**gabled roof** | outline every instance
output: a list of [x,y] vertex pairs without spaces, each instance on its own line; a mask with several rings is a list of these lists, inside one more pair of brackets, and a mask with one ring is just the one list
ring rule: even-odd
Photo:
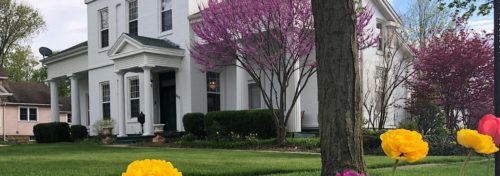
[[132,35],[124,33],[124,35],[126,35],[137,41],[142,44],[145,45],[159,47],[175,49],[180,49],[179,45],[176,44],[168,40],[159,39],[146,37],[136,35]]
[[60,106],[61,104],[60,111],[63,112],[71,112],[71,97],[60,97],[59,100]]
[[184,50],[174,43],[166,39],[159,39],[140,36],[125,34],[127,33],[123,33],[115,42],[112,46],[108,51],[108,56],[113,60],[118,58],[122,58],[125,56],[133,55],[143,53],[152,53],[156,54],[183,57],[184,55]]

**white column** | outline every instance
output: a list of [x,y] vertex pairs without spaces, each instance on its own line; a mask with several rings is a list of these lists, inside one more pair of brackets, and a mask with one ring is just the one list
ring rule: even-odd
[[75,125],[81,125],[80,110],[79,88],[78,82],[78,78],[76,75],[72,75],[69,77],[71,81],[71,106],[72,124]]
[[[288,132],[301,132],[302,118],[301,100],[300,95],[297,99],[296,103],[292,110],[292,112],[290,118],[288,122]],[[287,95],[287,103],[291,105],[293,98],[294,93],[295,95],[295,91],[298,85],[300,77],[300,73],[298,69],[291,78],[290,80],[291,84],[288,88],[288,93],[289,91],[290,95]],[[295,68],[299,68],[299,63],[297,62],[295,66]]]
[[[245,110],[249,109],[248,82],[247,72],[243,69],[239,67],[236,67],[236,88],[237,96],[234,98],[238,99],[235,101],[237,102],[236,109],[239,110]],[[240,66],[242,65],[238,62],[237,64]]]
[[124,74],[126,73],[118,71],[120,72],[116,72],[117,79],[118,93],[118,137],[125,137],[127,136],[126,131],[125,102],[124,80]]
[[52,121],[55,122],[59,122],[60,120],[59,103],[59,98],[57,86],[57,81],[53,79],[51,80],[50,81],[50,85],[51,99],[51,103]]
[[143,136],[153,135],[153,91],[152,82],[151,71],[151,67],[145,66],[141,68],[143,68],[144,74],[144,112],[145,118],[144,131]]

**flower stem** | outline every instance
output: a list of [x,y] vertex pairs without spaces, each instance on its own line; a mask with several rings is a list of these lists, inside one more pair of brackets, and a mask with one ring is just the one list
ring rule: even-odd
[[487,156],[488,160],[487,173],[486,175],[489,175],[489,173],[491,166],[491,155],[489,155]]
[[399,162],[399,160],[396,160],[394,164],[392,172],[392,176],[395,176],[396,169]]
[[473,152],[474,151],[470,150],[465,161],[464,162],[464,163],[460,171],[460,172],[459,176],[464,176],[465,169],[470,159]]

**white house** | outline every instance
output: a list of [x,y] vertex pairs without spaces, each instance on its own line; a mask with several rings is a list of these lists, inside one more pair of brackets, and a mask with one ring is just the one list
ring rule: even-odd
[[[95,121],[110,118],[118,122],[114,132],[120,136],[140,133],[141,129],[137,119],[138,113],[143,112],[146,118],[144,135],[153,135],[153,124],[165,124],[167,130],[183,131],[182,116],[190,112],[202,112],[222,110],[240,110],[254,108],[265,108],[258,89],[243,70],[235,68],[226,68],[218,72],[202,72],[197,64],[190,57],[188,47],[195,38],[190,26],[190,20],[195,20],[200,0],[84,0],[87,7],[88,40],[41,61],[48,67],[48,79],[51,89],[52,114],[56,122],[59,113],[57,101],[58,93],[56,87],[58,80],[71,79],[71,99],[73,123],[91,126]],[[313,77],[296,108],[301,110],[293,114],[288,130],[297,132],[303,129],[317,129],[317,80]],[[377,24],[397,24],[402,22],[386,0],[370,0],[365,2],[374,9],[375,14],[370,27],[376,28]],[[377,61],[366,61],[363,65],[363,75],[374,75]],[[377,48],[363,50],[364,58],[375,60],[379,57]],[[393,127],[397,120],[389,120],[388,127]]]

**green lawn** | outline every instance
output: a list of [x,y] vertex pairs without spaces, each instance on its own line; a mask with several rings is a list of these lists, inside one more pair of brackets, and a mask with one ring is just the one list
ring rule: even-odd
[[[94,144],[40,144],[0,147],[0,175],[7,176],[116,176],[125,170],[128,163],[134,160],[150,158],[151,159],[162,159],[170,161],[187,176],[254,176],[259,175],[282,176],[296,176],[319,175],[320,163],[320,156],[316,154],[300,154],[269,152],[199,149],[136,148],[116,148],[106,147]],[[458,175],[458,168],[461,163],[455,163],[462,161],[465,157],[429,157],[422,161],[415,163],[417,166],[408,166],[399,170],[399,175]],[[366,159],[371,175],[388,175],[393,161],[385,157],[379,156],[367,156]],[[470,168],[469,175],[486,175],[487,162],[480,157],[476,157]],[[443,165],[433,166],[417,165],[426,163],[443,163]],[[401,163],[405,166],[409,163]]]

